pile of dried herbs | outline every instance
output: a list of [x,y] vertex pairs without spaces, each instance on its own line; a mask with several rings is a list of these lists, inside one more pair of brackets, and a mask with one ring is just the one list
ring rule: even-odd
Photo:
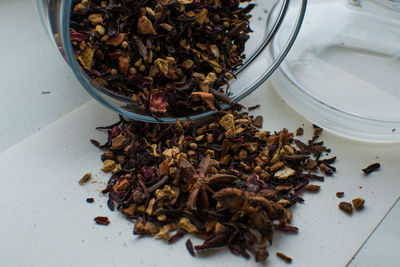
[[[299,202],[303,202],[301,195],[305,190],[316,191],[320,188],[309,184],[311,180],[324,180],[323,176],[317,175],[318,170],[328,176],[335,172],[334,163],[336,157],[324,158],[330,151],[316,135],[306,143],[294,139],[293,134],[285,129],[279,132],[270,133],[259,129],[262,125],[262,116],[254,117],[236,110],[219,113],[205,121],[199,122],[187,121],[175,125],[151,124],[127,120],[123,118],[116,124],[99,128],[108,131],[108,141],[102,145],[96,140],[91,142],[105,151],[101,158],[104,163],[103,171],[113,173],[103,194],[109,194],[108,207],[113,210],[117,209],[135,224],[133,234],[155,236],[171,244],[188,233],[203,239],[204,243],[193,246],[190,239],[185,244],[192,255],[203,250],[221,247],[228,247],[232,253],[247,258],[253,253],[257,261],[264,261],[268,256],[267,243],[272,241],[274,229],[294,233],[299,229],[291,224],[292,214],[290,207]],[[314,132],[320,134],[320,130]]]
[[156,116],[183,116],[207,110],[215,110],[219,108],[219,101],[223,101],[226,92],[222,88],[233,75],[234,71],[243,64],[245,44],[251,31],[249,27],[250,11],[254,8],[254,4],[240,5],[248,0],[82,0],[73,2],[71,13],[70,35],[75,55],[81,66],[94,83],[129,99],[138,106],[141,111]]

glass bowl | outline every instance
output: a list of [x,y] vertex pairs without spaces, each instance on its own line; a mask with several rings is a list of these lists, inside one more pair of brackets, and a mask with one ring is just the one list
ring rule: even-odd
[[[289,51],[293,44],[301,25],[305,12],[307,0],[278,0],[274,1],[262,0],[253,0],[256,5],[255,9],[251,13],[253,16],[250,22],[251,28],[254,32],[250,34],[250,39],[246,44],[246,59],[242,67],[236,72],[237,78],[230,80],[229,96],[234,102],[238,102],[260,86],[277,68]],[[133,103],[129,98],[118,95],[110,91],[91,82],[90,78],[82,71],[74,55],[70,39],[70,11],[73,0],[35,0],[38,12],[46,29],[49,34],[50,38],[57,47],[77,78],[90,95],[105,106],[118,113],[124,116],[135,120],[158,123],[160,122],[171,123],[175,122],[176,118],[166,118],[164,117],[157,119],[150,115],[135,112]],[[286,39],[285,43],[274,59],[273,59],[268,51],[272,41],[280,30],[281,23],[285,20],[290,20],[290,22],[284,24],[292,29],[279,35]],[[207,111],[189,117],[193,120],[199,119],[215,113],[214,111]],[[229,107],[226,105],[222,105],[223,110]],[[290,13],[292,17],[289,19],[287,14]],[[177,118],[183,120],[187,117]]]
[[[294,109],[316,124],[332,132],[350,138],[373,142],[400,142],[400,0],[310,0],[307,7],[307,11],[302,28],[296,41],[295,49],[290,52],[272,79],[274,87],[283,99]],[[285,45],[285,31],[291,32],[289,21],[285,20],[280,31],[272,42],[271,53],[273,58],[278,58],[280,51]],[[295,15],[288,11],[288,17]]]

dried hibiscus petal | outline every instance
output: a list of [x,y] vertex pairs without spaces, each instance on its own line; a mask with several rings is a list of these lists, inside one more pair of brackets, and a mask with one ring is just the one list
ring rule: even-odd
[[164,113],[167,111],[166,108],[167,104],[166,99],[164,95],[164,93],[159,91],[160,92],[155,92],[151,94],[150,101],[150,111],[153,113]]

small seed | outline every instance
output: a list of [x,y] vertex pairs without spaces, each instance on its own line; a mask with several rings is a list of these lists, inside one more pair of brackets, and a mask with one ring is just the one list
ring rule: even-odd
[[129,74],[135,75],[136,73],[137,75],[137,71],[136,68],[132,67],[130,67],[129,70]]
[[139,67],[139,71],[142,72],[144,72],[146,70],[146,66],[144,65],[140,65]]
[[189,146],[191,150],[197,150],[198,146],[196,143],[190,143]]
[[128,42],[127,41],[123,41],[121,44],[121,46],[124,50],[125,49],[128,47]]
[[306,186],[306,190],[312,192],[316,192],[320,190],[320,186],[318,185],[311,184]]
[[288,256],[281,252],[276,252],[276,255],[283,260],[288,263],[291,263],[292,262],[292,258]]
[[104,216],[97,216],[99,217],[95,217],[94,220],[97,224],[104,225],[109,225],[110,221],[109,221],[108,217]]
[[79,180],[79,184],[82,185],[88,182],[92,177],[91,173],[87,173]]
[[344,196],[344,192],[336,192],[336,197],[338,198],[342,198]]
[[296,130],[296,136],[302,136],[304,132],[304,129],[300,127]]

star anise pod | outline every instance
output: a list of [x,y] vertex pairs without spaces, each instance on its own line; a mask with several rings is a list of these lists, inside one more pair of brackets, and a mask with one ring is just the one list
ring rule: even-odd
[[224,174],[207,175],[211,166],[211,159],[208,154],[198,165],[198,171],[196,171],[192,164],[183,158],[180,161],[180,169],[182,174],[188,185],[188,189],[190,193],[189,198],[186,204],[188,208],[193,209],[197,208],[198,210],[203,209],[209,209],[210,205],[209,196],[213,194],[217,191],[225,187],[238,178],[234,175]]
[[241,190],[237,188],[225,188],[213,194],[213,198],[217,200],[223,207],[235,212],[241,212],[247,214],[254,226],[261,234],[264,237],[271,242],[272,241],[273,227],[272,221],[281,219],[284,215],[284,208],[280,205],[261,196],[256,196],[246,191]]

